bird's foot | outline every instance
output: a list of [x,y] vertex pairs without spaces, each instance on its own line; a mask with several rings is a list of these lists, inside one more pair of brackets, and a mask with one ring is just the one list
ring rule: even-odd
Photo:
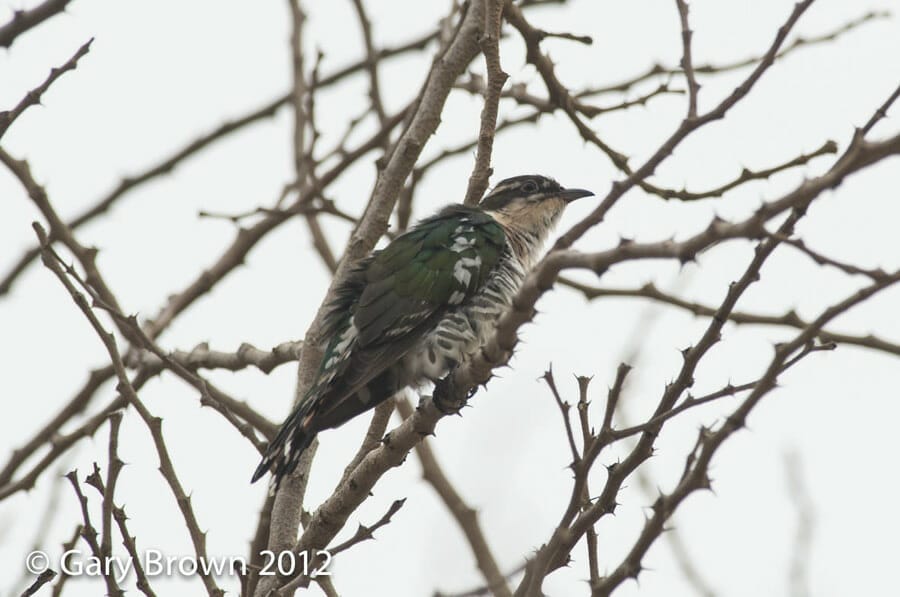
[[460,410],[464,407],[474,391],[467,391],[456,383],[452,370],[446,376],[435,383],[432,399],[436,408],[445,415],[459,414]]

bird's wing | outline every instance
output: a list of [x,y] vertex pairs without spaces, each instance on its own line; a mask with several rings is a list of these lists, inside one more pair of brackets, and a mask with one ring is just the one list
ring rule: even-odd
[[498,261],[506,243],[502,228],[494,219],[479,210],[460,206],[453,206],[422,222],[364,262],[351,274],[344,288],[339,289],[338,297],[327,320],[330,340],[325,350],[318,386],[320,404],[317,412],[331,411],[408,352],[423,335],[432,329],[447,310],[461,304],[479,290]]

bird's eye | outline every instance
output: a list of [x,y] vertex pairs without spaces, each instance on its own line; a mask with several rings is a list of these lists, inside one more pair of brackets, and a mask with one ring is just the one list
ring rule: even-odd
[[534,181],[530,180],[525,182],[522,187],[522,191],[526,193],[534,193],[538,191],[538,184]]

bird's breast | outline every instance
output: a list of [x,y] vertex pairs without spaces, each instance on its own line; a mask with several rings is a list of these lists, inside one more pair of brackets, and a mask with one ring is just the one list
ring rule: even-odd
[[404,357],[402,365],[409,385],[417,386],[428,381],[435,381],[443,377],[454,367],[469,360],[491,336],[499,319],[511,303],[525,276],[525,267],[508,251],[493,269],[482,287],[457,307],[448,310],[433,329]]

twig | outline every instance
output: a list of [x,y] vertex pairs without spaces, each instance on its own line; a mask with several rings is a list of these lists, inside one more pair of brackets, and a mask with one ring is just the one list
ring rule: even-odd
[[36,594],[40,589],[40,588],[54,579],[57,575],[57,572],[48,568],[38,575],[34,581],[21,595],[21,597],[29,597]]
[[[262,454],[265,447],[257,437],[256,430],[260,431],[266,438],[273,438],[277,430],[277,426],[256,411],[245,402],[235,399],[204,378],[170,358],[158,345],[151,340],[138,323],[135,316],[125,316],[118,310],[110,306],[100,304],[120,325],[129,329],[131,333],[144,348],[151,351],[160,360],[164,367],[196,389],[201,395],[200,406],[209,406],[218,412]],[[48,247],[46,251],[52,251],[52,247]]]
[[[67,434],[55,435],[51,439],[51,450],[39,460],[30,471],[15,481],[0,486],[0,501],[20,491],[31,489],[40,475],[63,454],[79,440],[84,438],[91,437],[102,425],[111,414],[125,406],[126,402],[121,398],[117,398],[106,407],[90,418],[78,428]],[[142,383],[146,381],[147,378],[143,378]],[[17,466],[22,463],[18,461]]]
[[[57,515],[61,513],[60,502],[62,498],[65,482],[64,471],[71,468],[67,462],[61,462],[54,474],[52,480],[52,485],[48,493],[48,498],[43,508],[37,525],[30,543],[31,547],[30,551],[39,550],[45,545],[48,533],[55,528]],[[10,596],[20,588],[24,590],[33,574],[27,567],[23,567],[18,580],[14,583],[9,591]]]
[[689,100],[687,115],[688,119],[696,118],[697,114],[697,104],[699,85],[696,80],[693,64],[691,48],[691,41],[693,32],[690,28],[689,21],[689,8],[686,0],[676,0],[676,2],[681,24],[681,30],[683,49],[683,54],[680,63],[687,81]]
[[100,274],[96,266],[97,250],[81,245],[71,231],[60,217],[51,203],[44,187],[37,183],[31,173],[30,167],[27,161],[15,159],[2,148],[0,148],[0,160],[16,177],[47,221],[51,231],[75,256],[84,269],[87,283],[106,303],[118,308],[118,302]]
[[552,371],[552,366],[550,366],[540,379],[543,379],[549,388],[560,411],[563,421],[564,427],[572,457],[572,467],[582,458],[576,445],[569,412],[571,405],[562,399],[556,386]]
[[326,550],[333,556],[349,549],[359,543],[369,540],[374,539],[374,531],[391,522],[393,515],[397,513],[404,504],[406,500],[403,498],[394,501],[382,517],[371,526],[366,526],[360,523],[355,535],[348,540]]
[[802,252],[819,265],[825,265],[833,267],[849,275],[861,275],[867,277],[872,280],[877,280],[887,275],[882,268],[873,269],[864,268],[848,263],[842,262],[824,255],[808,247],[802,239],[780,237],[779,239],[782,243],[795,248]]
[[[313,97],[317,81],[308,84],[304,70],[303,32],[306,16],[298,0],[288,0],[292,21],[290,42],[293,72],[293,84],[291,94],[291,103],[294,118],[293,135],[293,152],[295,176],[297,181],[304,181],[308,177],[314,181],[314,165],[310,159],[313,149],[311,142],[307,148],[306,132],[309,127],[313,132],[312,139],[316,138],[314,121],[312,121]],[[305,220],[313,240],[313,245],[330,271],[334,272],[337,267],[337,261],[314,213],[305,213]],[[385,125],[387,118],[381,119],[381,127]],[[313,196],[308,196],[307,201],[312,200]],[[371,55],[366,55],[371,60]]]
[[[788,35],[803,13],[807,10],[814,0],[804,0],[795,4],[792,11],[784,23],[778,30],[772,43],[755,69],[726,97],[713,108],[694,118],[684,119],[679,126],[640,167],[632,171],[626,165],[620,168],[628,175],[625,179],[614,183],[610,191],[591,213],[557,240],[554,249],[568,248],[588,230],[604,219],[607,212],[626,192],[652,175],[656,169],[675,149],[684,139],[699,128],[710,122],[724,118],[730,109],[747,95],[762,76],[775,61],[779,50],[784,43]],[[540,64],[544,65],[534,41],[529,41],[530,29],[524,19],[516,25],[529,45],[530,55]],[[548,85],[558,84],[551,71],[545,67],[542,72]],[[578,121],[577,116],[571,109],[568,113],[573,122]],[[603,150],[605,146],[601,143],[597,145]],[[617,156],[610,156],[615,162]]]
[[115,493],[118,477],[124,464],[118,457],[118,435],[122,417],[121,411],[110,415],[110,425],[107,475],[105,483],[101,480],[98,467],[95,461],[93,472],[87,477],[86,482],[97,489],[102,499],[101,538],[100,550],[104,557],[112,557],[112,521]]
[[[93,39],[92,37],[78,49],[62,66],[51,69],[49,76],[37,87],[28,92],[18,104],[9,111],[0,112],[0,139],[12,123],[29,107],[40,103],[41,97],[57,79],[67,72],[76,68],[79,60],[89,52]],[[0,40],[0,46],[2,46],[2,40]]]
[[[499,320],[494,332],[481,351],[464,366],[453,370],[451,384],[463,393],[490,378],[492,369],[507,362],[517,342],[519,327],[532,320],[536,300],[553,285],[560,271],[568,267],[583,267],[601,274],[615,263],[638,258],[677,258],[683,263],[694,259],[698,251],[720,240],[761,236],[765,221],[790,209],[803,210],[823,191],[837,185],[848,176],[889,155],[900,153],[900,134],[879,142],[853,142],[830,170],[818,177],[805,181],[791,192],[762,206],[750,217],[733,225],[714,218],[706,230],[682,242],[666,241],[659,243],[625,243],[612,250],[588,255],[573,251],[552,251],[526,279],[512,303],[513,307]],[[591,215],[582,223],[588,226]],[[576,225],[575,232],[582,227]]]
[[0,47],[9,48],[15,39],[23,33],[35,27],[47,19],[63,11],[71,0],[46,0],[40,4],[28,10],[15,10],[12,19],[0,27]]
[[483,31],[478,43],[485,58],[487,78],[485,97],[480,120],[480,127],[474,167],[470,176],[464,203],[471,206],[479,202],[487,187],[489,178],[492,172],[491,163],[491,156],[496,128],[499,103],[502,89],[509,76],[502,69],[499,50],[499,43],[503,9],[504,4],[503,0],[486,0],[483,4],[484,18]]
[[[612,429],[609,433],[609,441],[616,441],[657,428],[662,424],[687,410],[727,397],[733,396],[748,391],[752,391],[762,380],[758,379],[753,381],[735,385],[730,383],[720,389],[702,396],[695,397],[689,394],[682,402],[668,410],[656,415],[642,423],[622,428]],[[830,351],[837,347],[832,343],[824,344],[809,344],[796,356],[784,363],[778,374],[782,374],[805,357],[815,352]]]
[[[138,174],[124,178],[110,193],[102,197],[88,209],[67,223],[70,230],[74,230],[109,210],[121,197],[138,186],[171,171],[179,164],[208,146],[232,133],[260,120],[270,117],[289,102],[291,94],[287,93],[243,116],[227,121],[208,133],[190,142],[159,163]],[[8,293],[17,279],[40,253],[40,247],[33,247],[25,252],[3,278],[0,282],[0,297]],[[401,45],[380,50],[377,54],[379,60],[399,56],[415,50],[421,50],[435,39],[435,33],[431,32]],[[366,67],[367,59],[362,59],[321,78],[318,82],[318,88],[334,85],[347,77],[363,71]],[[353,157],[349,151],[342,156],[348,158]],[[51,229],[51,237],[56,240]]]
[[148,597],[155,597],[155,592],[153,591],[143,566],[142,560],[138,552],[136,544],[136,537],[130,534],[127,524],[128,519],[123,507],[113,507],[113,516],[122,537],[123,543],[134,567],[136,578],[136,585],[138,589]]
[[386,116],[380,86],[378,72],[379,60],[373,42],[371,21],[367,14],[362,0],[352,0],[362,34],[366,55],[366,69],[369,81],[369,96],[372,108],[381,126],[385,124]]
[[[97,531],[93,526],[88,508],[88,500],[82,491],[77,478],[77,471],[74,470],[65,475],[72,485],[80,504],[81,511],[83,519],[83,525],[81,535],[89,546],[94,557],[101,561],[108,561],[104,559],[112,554],[104,554],[100,545],[97,541]],[[106,586],[109,595],[117,597],[124,597],[124,591],[119,587],[113,574],[108,570],[104,570],[100,572]]]
[[900,95],[900,84],[882,105],[876,110],[864,126],[859,131],[864,138],[878,122],[887,117],[887,113],[889,109],[896,101]]
[[778,376],[785,363],[796,351],[809,343],[826,323],[882,290],[900,281],[900,271],[877,281],[824,310],[811,324],[791,341],[777,346],[774,355],[760,381],[751,393],[716,430],[702,429],[698,439],[697,446],[677,487],[669,494],[660,495],[653,507],[653,514],[647,521],[629,553],[622,561],[593,591],[593,595],[608,596],[627,578],[636,578],[642,568],[641,561],[649,548],[663,531],[665,522],[686,497],[695,491],[709,487],[708,468],[712,458],[718,449],[732,434],[745,426],[747,417],[760,400],[775,388]]
[[[582,433],[582,446],[588,446],[594,438],[593,430],[590,424],[588,392],[591,377],[579,376],[576,378],[579,388],[578,414]],[[591,586],[596,585],[600,580],[599,563],[599,542],[595,527],[591,525],[586,534],[586,546],[588,558],[589,580]],[[585,479],[582,494],[583,508],[589,507],[591,500],[591,494],[589,479]]]
[[613,417],[616,413],[619,400],[621,396],[626,378],[632,367],[625,363],[620,363],[617,369],[615,380],[607,393],[606,407],[604,411],[604,417],[601,428],[601,434],[609,432],[612,428]]
[[[525,578],[516,593],[529,596],[538,590],[547,571],[564,564],[573,545],[599,517],[610,512],[615,506],[614,497],[626,476],[650,456],[654,439],[659,429],[658,425],[643,433],[636,447],[624,462],[618,465],[610,473],[606,486],[597,502],[587,510],[569,527],[570,513],[574,511],[574,505],[578,492],[574,489],[566,515],[550,540],[530,563]],[[757,279],[759,268],[778,243],[775,239],[767,238],[758,247],[753,260],[740,281],[731,285],[725,299],[698,344],[684,351],[684,364],[675,381],[667,385],[656,412],[657,414],[671,408],[678,396],[693,383],[693,372],[699,360],[720,337],[720,331],[728,312],[732,310],[737,299],[751,283]],[[816,196],[803,193],[797,199],[806,195],[795,207],[779,229],[779,234],[785,235],[790,234],[796,221],[803,215],[808,204]],[[838,170],[852,162],[859,164],[861,145],[857,140],[834,165],[833,170]],[[631,561],[631,566],[623,571],[626,576],[636,575],[639,571]],[[602,434],[593,455],[604,443]],[[619,246],[619,251],[627,251],[630,245]],[[472,387],[461,383],[463,388]],[[516,309],[522,310],[521,303]]]
[[[230,371],[239,371],[253,366],[263,373],[268,374],[281,365],[298,360],[302,342],[298,341],[287,341],[278,344],[268,351],[257,348],[249,343],[243,342],[235,352],[213,351],[205,341],[188,351],[179,350],[171,351],[167,355],[170,360],[192,371],[200,369],[222,369]],[[155,372],[163,368],[163,360],[151,351],[146,350],[140,352],[133,360],[127,363],[129,366],[145,368]]]
[[[248,252],[264,237],[275,228],[289,219],[290,211],[268,213],[262,220],[252,226],[240,229],[231,244],[223,250],[219,258],[184,289],[170,297],[167,303],[152,320],[146,322],[144,329],[150,338],[154,338],[166,328],[181,312],[206,293],[222,279],[243,263]],[[319,194],[341,174],[365,154],[379,146],[382,138],[402,121],[405,112],[402,111],[389,119],[388,126],[378,130],[364,142],[350,152],[344,159],[322,175],[317,177],[315,185],[304,187],[294,205],[303,204],[307,196]]]
[[645,189],[665,200],[674,199],[685,201],[693,201],[710,198],[720,197],[727,192],[754,180],[767,180],[773,175],[792,168],[805,165],[817,157],[836,153],[838,149],[836,142],[828,140],[817,149],[810,153],[805,153],[777,165],[759,170],[752,170],[744,167],[738,176],[732,180],[717,187],[704,191],[690,191],[686,189],[676,190],[653,185],[651,190]]
[[[870,11],[854,19],[827,33],[811,37],[797,37],[776,55],[776,59],[780,59],[797,50],[805,47],[809,47],[833,41],[842,35],[852,31],[873,20],[891,18],[891,13],[887,11]],[[655,77],[667,77],[683,74],[683,69],[665,66],[661,64],[655,64],[645,72],[616,83],[584,91],[579,96],[587,96],[610,93],[620,93],[629,91],[632,87]],[[695,75],[717,75],[756,65],[764,58],[760,54],[729,63],[694,65]]]
[[[698,316],[709,317],[714,316],[716,311],[713,307],[703,304],[682,299],[659,290],[654,284],[650,283],[638,288],[600,288],[584,285],[568,278],[560,278],[561,283],[581,292],[589,299],[607,297],[630,297],[650,299],[688,311]],[[833,342],[839,344],[848,344],[880,351],[900,356],[900,344],[891,342],[870,334],[865,336],[842,334],[827,330],[821,330],[818,336],[822,342]],[[786,326],[801,329],[808,327],[809,323],[801,318],[793,309],[782,315],[767,315],[738,311],[734,311],[728,315],[728,320],[738,324]]]
[[[389,399],[384,402],[373,409],[372,418],[358,450],[345,469],[338,485],[343,484],[349,477],[366,455],[378,446],[381,442],[392,414],[395,408],[395,401]],[[397,399],[397,403],[402,402],[402,397]]]
[[82,411],[96,391],[108,380],[112,372],[112,366],[106,366],[89,372],[87,381],[84,386],[53,418],[34,434],[32,438],[19,448],[13,450],[11,456],[0,472],[0,489],[9,483],[20,466],[44,444],[52,440],[60,431],[65,423]]
[[[259,429],[266,437],[273,437],[277,427],[246,404],[231,397],[200,376],[187,370],[184,366],[172,360],[151,340],[138,323],[135,316],[126,317],[118,307],[114,297],[103,280],[94,263],[95,253],[84,249],[70,233],[65,244],[73,246],[76,251],[85,251],[86,256],[82,256],[82,262],[88,264],[94,280],[93,286],[84,282],[74,269],[62,261],[51,245],[44,247],[43,253],[51,257],[92,297],[94,305],[107,311],[112,317],[122,334],[136,344],[141,345],[155,354],[161,361],[164,366],[186,381],[201,393],[201,405],[211,406],[221,414],[261,452],[263,447],[257,438],[253,428]],[[45,212],[55,216],[54,211],[44,195]],[[238,420],[234,414],[240,415],[245,421]]]
[[[668,83],[662,83],[654,89],[633,98],[604,106],[599,106],[588,104],[576,99],[573,100],[576,111],[590,118],[609,113],[628,109],[635,106],[646,105],[648,101],[654,97],[665,94],[683,94],[684,90],[671,88]],[[521,83],[516,83],[501,92],[500,99],[513,99],[518,105],[535,107],[541,113],[552,113],[557,107],[551,99],[542,98],[529,93],[525,84]],[[487,91],[483,78],[471,73],[467,78],[457,83],[454,87],[482,96],[486,95]]]
[[[175,473],[161,429],[162,420],[152,415],[139,399],[127,376],[126,370],[112,334],[106,332],[96,315],[92,311],[85,298],[72,284],[50,247],[50,240],[46,233],[38,223],[33,223],[42,248],[42,258],[45,265],[56,275],[99,336],[110,356],[119,381],[119,389],[145,422],[150,432],[160,460],[160,472],[169,485],[188,528],[198,561],[207,561],[205,532],[201,532],[190,502]],[[223,597],[225,592],[218,588],[212,575],[208,571],[200,569],[198,573],[211,597]],[[86,517],[86,528],[90,526]]]

